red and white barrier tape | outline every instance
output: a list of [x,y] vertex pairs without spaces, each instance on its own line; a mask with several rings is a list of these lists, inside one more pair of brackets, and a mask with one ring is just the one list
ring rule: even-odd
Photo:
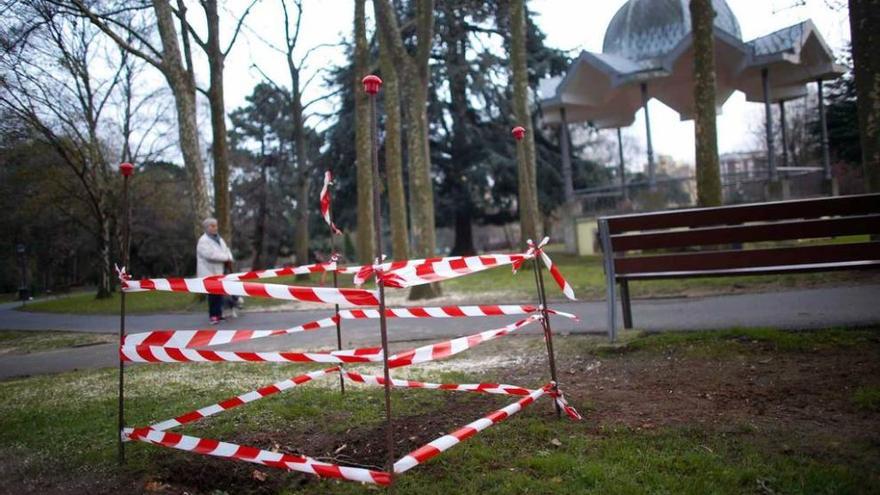
[[361,285],[374,276],[377,269],[382,273],[381,279],[387,287],[404,288],[450,279],[513,263],[525,257],[519,254],[491,254],[479,256],[455,257],[435,259],[415,260],[400,262],[383,263],[379,265],[361,267],[354,279],[355,285]]
[[[310,322],[286,329],[262,330],[245,329],[231,330],[200,329],[196,330],[182,330],[162,329],[125,335],[124,346],[156,346],[186,348],[201,348],[267,337],[317,330],[323,328],[335,327],[336,321],[335,316]],[[529,314],[541,311],[540,307],[527,305],[483,305],[477,306],[410,307],[406,308],[386,308],[386,318],[450,318],[488,316],[503,316]],[[379,319],[379,311],[370,309],[353,309],[339,311],[340,319]],[[577,320],[574,314],[548,309],[549,313]]]
[[394,463],[393,470],[395,474],[403,473],[416,466],[421,464],[465,440],[493,425],[499,423],[520,411],[548,392],[543,388],[533,391],[518,401],[481,418],[455,431],[438,438],[411,452]]
[[305,287],[214,279],[210,278],[202,279],[197,278],[189,279],[174,278],[170,279],[158,278],[159,279],[121,280],[123,290],[129,292],[153,290],[258,297],[335,304],[348,304],[358,306],[375,306],[379,304],[377,292],[361,289],[356,289],[317,287]]
[[335,261],[332,262],[311,264],[292,267],[285,267],[236,273],[222,276],[206,277],[209,278],[215,278],[223,280],[251,280],[268,278],[316,273],[331,272],[337,270],[337,265]]
[[316,475],[320,477],[341,479],[383,485],[390,485],[391,479],[390,473],[361,468],[341,466],[317,461],[308,457],[273,452],[253,447],[234,444],[216,440],[189,436],[176,433],[159,431],[149,428],[124,428],[123,433],[123,440],[139,441],[190,452],[239,460],[267,466]]
[[[430,383],[411,380],[397,379],[391,378],[392,387],[405,388],[417,388],[456,391],[462,391],[493,394],[512,395],[528,395],[532,390],[521,387],[511,385],[490,383],[466,384],[450,384]],[[386,380],[381,376],[365,375],[355,372],[347,371],[343,370],[343,376],[353,381],[367,385],[384,386]]]
[[212,405],[189,412],[172,419],[153,424],[149,428],[158,431],[163,431],[184,425],[257,400],[287,390],[315,379],[340,370],[338,366],[303,374],[256,390],[230,398]]
[[393,368],[407,366],[414,364],[446,358],[481,344],[509,334],[527,325],[542,319],[542,315],[532,315],[527,318],[498,329],[490,330],[467,336],[458,338],[435,344],[428,345],[393,355],[388,358],[388,367]]
[[[391,318],[451,318],[489,316],[500,316],[529,314],[541,311],[540,306],[522,305],[475,305],[473,306],[410,307],[396,308],[386,308],[386,317]],[[347,319],[379,318],[379,311],[374,309],[352,309],[339,311],[340,318]],[[577,316],[570,313],[554,310],[548,310],[548,313],[559,315],[568,318],[578,320]]]
[[[283,352],[271,351],[259,352],[221,351],[148,345],[122,345],[120,349],[120,356],[124,361],[133,362],[217,362],[221,361],[240,362],[297,362],[352,363],[377,362],[383,360],[382,348],[363,348],[326,352]],[[399,367],[448,357],[480,344],[509,334],[525,326],[541,319],[542,315],[532,315],[527,318],[497,329],[485,331],[480,333],[425,346],[395,354],[388,358],[389,367]]]
[[330,317],[285,329],[271,330],[252,330],[248,329],[232,330],[217,330],[211,329],[189,330],[157,330],[125,335],[124,346],[157,346],[187,348],[207,347],[260,338],[315,330],[330,327],[335,327],[336,321],[335,317]]
[[326,170],[324,176],[324,180],[322,189],[320,193],[320,208],[322,216],[330,228],[332,235],[341,235],[342,233],[335,225],[332,221],[330,212],[331,204],[331,200],[329,191],[329,187],[333,182],[332,174],[330,170]]
[[[549,241],[549,237],[544,237],[537,246],[530,238],[527,242],[529,248],[525,254],[525,259],[531,259],[540,254],[541,259],[550,272],[554,280],[568,299],[576,300],[573,289],[550,258],[544,251],[543,248]],[[514,272],[516,272],[524,261],[517,261],[513,263]]]

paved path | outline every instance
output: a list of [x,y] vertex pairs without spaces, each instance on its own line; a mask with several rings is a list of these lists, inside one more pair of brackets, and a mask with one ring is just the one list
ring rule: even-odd
[[[880,285],[849,286],[708,297],[637,300],[633,302],[634,325],[639,329],[653,331],[715,329],[768,326],[787,329],[802,329],[838,326],[856,326],[880,323]],[[113,366],[117,361],[114,345],[107,344],[18,356],[0,357],[0,379],[18,376],[58,372],[77,369]],[[119,316],[66,315],[22,312],[0,306],[0,329],[33,330],[59,330],[85,332],[114,333],[118,331]],[[517,319],[513,316],[479,319],[389,320],[389,339],[394,342],[452,337],[501,326]],[[564,333],[604,333],[607,329],[604,301],[552,304],[555,308],[580,315],[581,321],[575,322],[559,318],[552,318],[554,331]],[[305,310],[286,312],[253,312],[219,326],[225,329],[243,328],[260,329],[284,328],[327,316],[329,311]],[[335,347],[335,331],[329,329],[255,341],[245,348],[253,350],[287,348],[314,349]],[[191,329],[206,327],[206,315],[185,313],[131,316],[127,320],[127,329],[131,332],[162,328]],[[344,346],[378,343],[376,321],[344,321]],[[536,326],[528,329],[525,333],[537,333]]]

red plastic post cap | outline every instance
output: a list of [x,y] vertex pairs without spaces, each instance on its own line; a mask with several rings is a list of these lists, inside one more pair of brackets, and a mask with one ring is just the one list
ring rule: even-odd
[[130,163],[127,162],[120,164],[119,168],[120,172],[123,176],[127,177],[132,175],[134,171],[134,166]]
[[363,82],[365,92],[369,94],[377,94],[382,84],[382,80],[377,76],[372,74],[365,76],[362,80],[362,84]]
[[513,128],[511,132],[514,137],[517,141],[521,141],[524,137],[526,132],[525,128],[521,126],[518,126]]

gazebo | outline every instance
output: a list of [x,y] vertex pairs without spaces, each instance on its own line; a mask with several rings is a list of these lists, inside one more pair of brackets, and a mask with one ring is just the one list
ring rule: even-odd
[[[607,27],[601,53],[582,51],[563,76],[540,81],[538,96],[545,124],[559,126],[563,157],[563,171],[567,203],[574,201],[567,124],[575,122],[590,122],[600,129],[618,129],[631,125],[640,107],[645,111],[648,184],[653,188],[655,184],[655,166],[647,102],[652,98],[656,98],[679,113],[682,120],[693,119],[693,71],[694,57],[688,0],[628,0],[616,13]],[[806,96],[806,84],[817,83],[822,140],[824,178],[830,184],[832,178],[829,158],[822,92],[823,81],[839,77],[846,69],[835,63],[834,55],[812,22],[808,20],[749,41],[743,41],[738,21],[725,0],[713,0],[716,79],[716,102],[719,110],[736,89],[745,93],[747,101],[760,102],[765,106],[768,178],[771,185],[779,181],[778,169],[774,161],[772,103],[780,104],[780,118],[784,121],[785,101]],[[625,195],[624,164],[621,145],[619,147],[621,188]],[[787,161],[786,135],[783,131],[783,160]]]

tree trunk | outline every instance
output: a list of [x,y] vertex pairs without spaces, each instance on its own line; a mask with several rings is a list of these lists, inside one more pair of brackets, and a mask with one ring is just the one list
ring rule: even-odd
[[210,82],[208,97],[210,106],[212,133],[212,143],[214,198],[214,210],[221,236],[231,245],[232,241],[230,210],[229,171],[229,156],[227,139],[226,118],[223,82],[223,76],[225,57],[221,49],[219,41],[219,18],[216,0],[209,0],[203,3],[208,25],[207,52]]
[[466,51],[467,47],[464,21],[459,10],[452,3],[443,3],[444,14],[448,19],[446,24],[448,30],[444,37],[447,46],[445,63],[450,87],[452,133],[450,158],[452,163],[451,172],[460,183],[453,193],[455,203],[455,239],[451,255],[475,255],[473,243],[472,215],[473,211],[472,200],[467,183],[464,179],[466,165],[470,160],[470,141],[468,137],[467,66]]
[[310,175],[304,172],[300,177],[298,184],[296,222],[294,244],[298,264],[305,264],[310,262],[309,247],[309,201]]
[[112,292],[111,277],[112,270],[111,251],[112,238],[110,221],[106,215],[100,215],[98,219],[100,232],[98,240],[99,256],[99,275],[96,298],[101,299],[110,297]]
[[[387,33],[388,47],[393,57],[395,65],[403,71],[405,108],[407,120],[407,146],[409,161],[409,171],[411,226],[413,237],[412,255],[422,257],[434,257],[436,249],[433,185],[431,173],[427,111],[427,99],[429,78],[428,63],[433,37],[433,0],[416,1],[416,29],[417,43],[414,55],[409,55],[404,47],[395,12],[389,0],[373,0],[379,28]],[[408,295],[411,300],[435,297],[441,292],[438,284],[415,286]]]
[[353,78],[355,105],[355,123],[357,187],[357,232],[356,247],[358,259],[362,264],[372,263],[374,254],[373,238],[374,234],[372,185],[371,142],[371,124],[369,114],[369,102],[363,88],[361,80],[366,74],[369,64],[369,54],[366,36],[364,0],[355,0],[355,64]]
[[388,46],[387,32],[378,29],[380,42],[379,59],[381,72],[383,79],[383,92],[385,116],[385,166],[388,186],[387,191],[389,208],[393,258],[398,260],[407,259],[409,255],[409,235],[406,198],[403,180],[401,118],[400,105],[400,88],[397,71]]
[[699,207],[719,206],[723,203],[719,170],[716,123],[716,79],[714,57],[714,45],[713,26],[715,14],[711,0],[690,0],[694,54],[694,72],[695,144],[697,188],[697,202]]
[[863,167],[867,190],[871,192],[880,192],[880,52],[876,49],[880,41],[880,0],[849,0],[849,10],[852,46],[852,54],[858,105],[859,129]]
[[529,94],[526,49],[526,12],[524,0],[512,0],[510,7],[511,41],[511,60],[513,80],[513,103],[517,124],[525,128],[526,132],[524,139],[517,147],[518,177],[518,197],[522,239],[522,246],[527,239],[533,239],[537,242],[540,236],[539,216],[537,194],[534,134],[528,100]]
[[254,257],[251,268],[255,270],[264,268],[266,264],[265,258],[266,236],[266,222],[268,214],[268,191],[267,168],[267,161],[263,150],[261,154],[260,186],[261,190],[260,195],[260,200],[255,224],[253,237]]
[[183,65],[171,8],[166,0],[153,0],[154,9],[156,13],[158,26],[163,48],[162,71],[172,91],[178,118],[178,131],[181,151],[190,183],[193,205],[197,220],[196,231],[199,233],[201,220],[211,216],[204,178],[204,166],[201,158],[196,113],[196,104],[195,85]]

